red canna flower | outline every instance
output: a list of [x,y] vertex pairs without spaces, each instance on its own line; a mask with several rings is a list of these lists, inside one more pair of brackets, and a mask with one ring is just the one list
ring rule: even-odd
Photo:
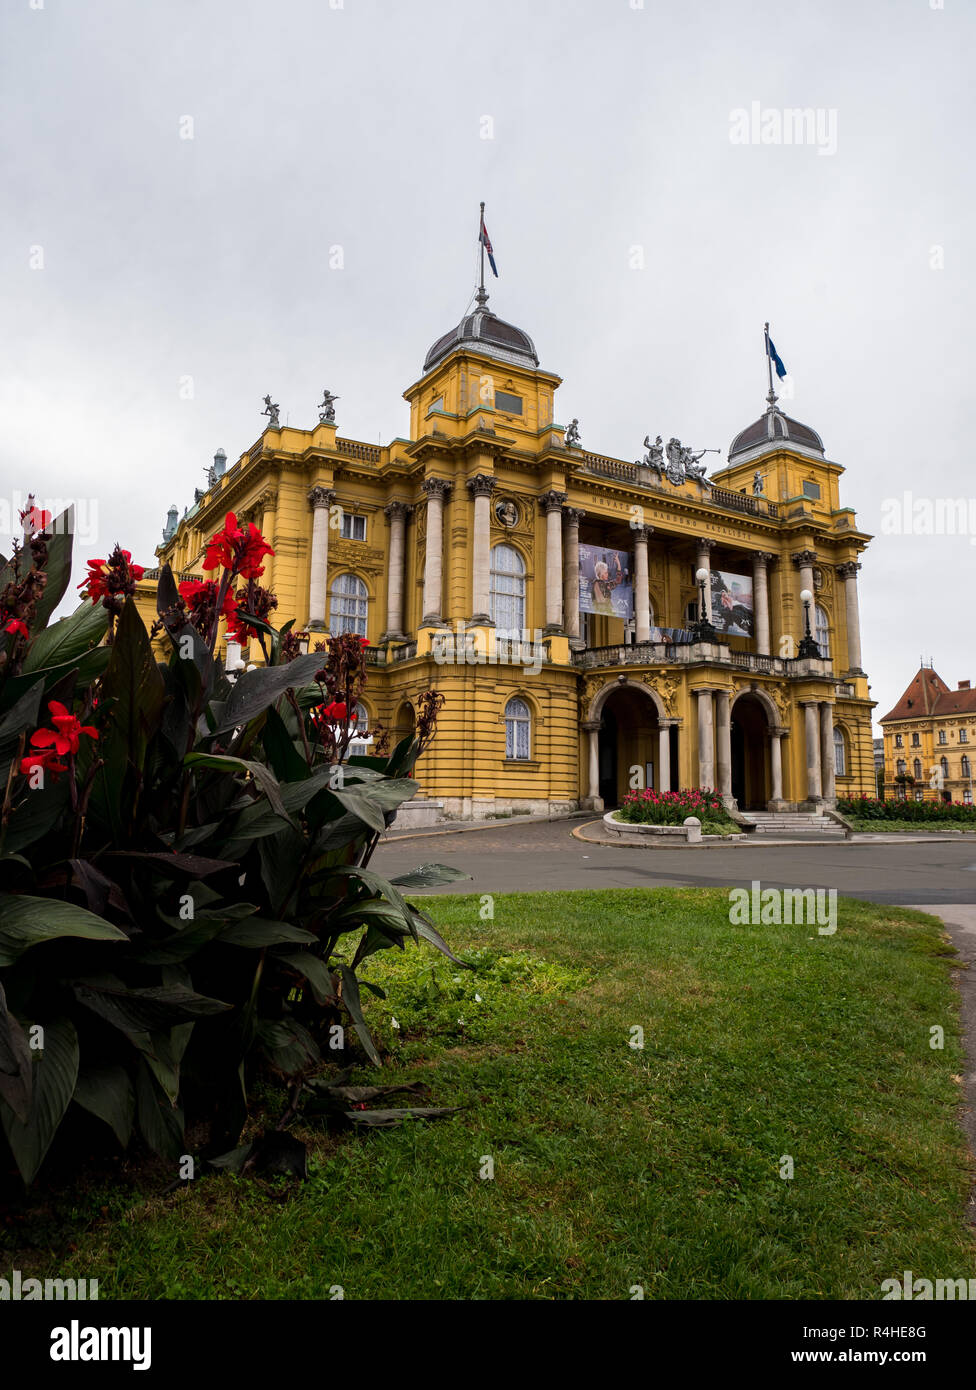
[[58,756],[78,753],[81,734],[98,740],[99,733],[93,726],[82,726],[77,718],[70,713],[64,705],[56,701],[50,701],[48,705],[54,729],[40,728],[30,738],[31,747],[40,748],[53,747]]
[[45,531],[50,525],[53,519],[53,513],[38,508],[32,504],[20,513],[20,518],[25,531],[32,535]]
[[27,638],[30,636],[29,630],[24,622],[18,619],[12,619],[6,625],[4,631],[9,633]]
[[58,761],[57,754],[52,752],[29,755],[21,759],[20,766],[21,775],[30,776],[36,768],[52,773],[55,782],[60,774],[68,771],[66,766]]
[[264,572],[262,558],[275,553],[254,523],[247,523],[245,527],[239,526],[235,513],[227,512],[223,529],[212,537],[208,543],[203,568],[208,571],[221,568],[230,569],[232,573],[246,579],[259,578]]
[[87,562],[88,574],[77,587],[81,590],[88,590],[82,595],[95,603],[108,594],[106,563],[105,559],[95,559]]

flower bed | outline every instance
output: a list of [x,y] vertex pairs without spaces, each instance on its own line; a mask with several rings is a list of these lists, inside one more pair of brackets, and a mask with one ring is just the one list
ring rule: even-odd
[[837,810],[842,814],[860,821],[924,823],[951,824],[964,828],[976,829],[976,807],[959,802],[946,803],[940,800],[917,801],[888,798],[883,800],[865,796],[853,797],[838,797]]
[[701,821],[703,834],[739,834],[739,828],[729,815],[718,794],[709,790],[690,789],[677,791],[659,792],[652,789],[629,791],[615,814],[616,820],[631,824],[682,827],[687,817],[694,816]]

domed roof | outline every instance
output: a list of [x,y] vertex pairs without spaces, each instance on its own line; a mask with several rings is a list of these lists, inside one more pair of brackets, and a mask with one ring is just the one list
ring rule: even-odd
[[486,307],[487,294],[481,290],[477,296],[478,304],[474,312],[465,316],[456,327],[438,339],[428,351],[424,364],[425,373],[445,358],[457,347],[466,346],[504,362],[524,366],[538,367],[539,361],[532,339],[521,329],[499,318]]
[[730,446],[728,457],[730,464],[736,456],[766,447],[773,446],[779,441],[784,440],[824,456],[824,445],[819,435],[812,428],[785,415],[772,403],[764,415],[737,435]]

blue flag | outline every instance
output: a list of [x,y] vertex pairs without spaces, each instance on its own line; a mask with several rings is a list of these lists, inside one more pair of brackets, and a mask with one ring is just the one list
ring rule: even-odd
[[767,333],[766,340],[768,353],[772,361],[776,371],[777,377],[782,380],[787,374],[787,369],[777,353],[772,340]]

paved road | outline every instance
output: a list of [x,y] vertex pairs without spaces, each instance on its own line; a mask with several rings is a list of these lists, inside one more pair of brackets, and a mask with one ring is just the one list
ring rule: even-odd
[[769,887],[835,888],[842,894],[891,904],[976,904],[976,843],[945,842],[856,844],[843,842],[726,848],[644,849],[584,843],[572,836],[573,829],[588,824],[581,819],[529,824],[507,824],[476,831],[423,835],[386,841],[376,852],[370,866],[389,876],[429,861],[450,864],[472,875],[472,880],[428,892],[499,892],[640,886],[747,886],[756,878]]

